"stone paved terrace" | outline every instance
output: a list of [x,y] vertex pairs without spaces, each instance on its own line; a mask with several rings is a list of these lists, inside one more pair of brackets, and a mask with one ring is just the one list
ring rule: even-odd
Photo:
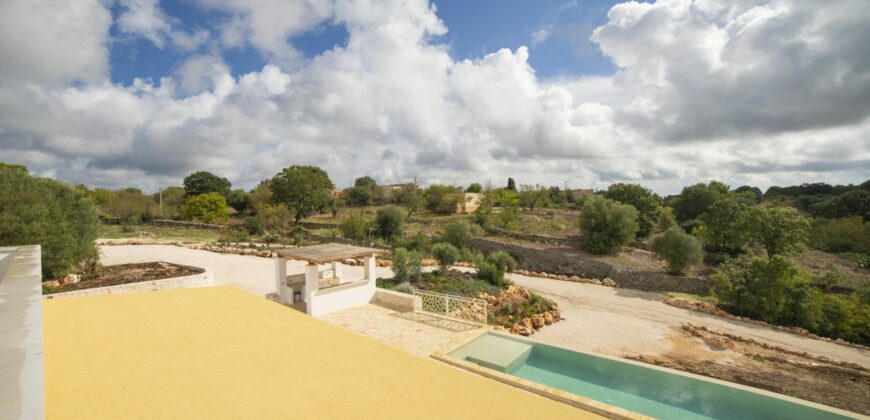
[[424,356],[428,356],[435,352],[446,352],[485,332],[487,328],[468,324],[451,322],[437,317],[416,313],[402,313],[376,305],[370,304],[323,315],[319,319],[412,353]]

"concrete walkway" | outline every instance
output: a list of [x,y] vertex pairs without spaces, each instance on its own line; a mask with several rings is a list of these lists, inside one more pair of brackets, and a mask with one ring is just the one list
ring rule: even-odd
[[545,328],[533,335],[534,339],[566,347],[618,356],[639,355],[654,355],[668,352],[672,345],[666,338],[674,326],[679,327],[683,323],[692,323],[762,341],[796,351],[804,351],[836,360],[857,363],[870,368],[870,352],[855,348],[799,336],[759,325],[726,319],[698,312],[681,309],[663,303],[659,294],[580,283],[537,278],[512,274],[508,277],[520,286],[526,287],[552,299],[559,304],[564,320]]

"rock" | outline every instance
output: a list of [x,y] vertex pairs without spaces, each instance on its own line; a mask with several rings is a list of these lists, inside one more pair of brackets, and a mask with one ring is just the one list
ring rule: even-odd
[[533,314],[531,318],[533,326],[535,329],[539,329],[543,327],[545,323],[544,317],[540,314]]
[[77,283],[81,280],[80,279],[79,275],[75,274],[69,274],[63,278],[62,283],[63,284],[73,284]]
[[521,321],[522,326],[528,328],[532,328],[533,326],[533,324],[531,318],[530,318],[526,317],[528,318],[523,318]]
[[611,279],[610,278],[606,278],[601,281],[602,286],[603,285],[609,287],[616,287],[617,285],[617,283]]
[[545,324],[548,325],[552,325],[555,321],[555,320],[552,313],[550,312],[545,312],[543,316]]
[[47,281],[43,282],[43,285],[49,287],[55,288],[60,286],[60,282],[56,280],[49,280],[51,281]]
[[734,343],[729,339],[725,337],[719,336],[715,336],[705,340],[709,345],[715,348],[720,349],[729,349],[734,347]]

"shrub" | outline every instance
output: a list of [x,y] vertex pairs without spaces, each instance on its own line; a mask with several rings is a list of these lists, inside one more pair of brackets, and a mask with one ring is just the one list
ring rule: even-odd
[[480,263],[479,262],[477,276],[481,279],[492,285],[499,287],[503,287],[505,283],[504,275],[504,271],[496,265],[488,261],[484,261]]
[[824,273],[818,275],[813,278],[813,283],[820,285],[827,291],[831,291],[832,289],[843,281],[844,277],[834,265],[829,263]]
[[212,223],[226,220],[229,216],[226,203],[226,199],[222,195],[212,192],[191,197],[183,204],[180,210],[183,218],[190,220],[199,221],[205,223]]
[[433,246],[432,251],[435,258],[438,261],[442,271],[446,272],[451,264],[452,264],[459,258],[459,249],[448,243],[438,243]]
[[286,232],[290,227],[293,216],[292,212],[283,204],[274,204],[262,203],[257,208],[257,213],[255,217],[258,224],[265,230],[280,232]]
[[361,241],[367,238],[371,227],[371,223],[360,215],[351,215],[342,223],[340,229],[343,237],[350,239]]
[[812,230],[810,236],[810,243],[813,247],[824,251],[838,253],[853,253],[870,255],[870,222],[865,222],[861,216],[855,216],[846,218],[830,220],[819,220]]
[[244,226],[248,233],[252,235],[261,235],[265,230],[261,218],[257,217],[246,217]]
[[630,205],[616,203],[615,201],[603,198],[596,198],[586,202],[583,207],[579,225],[583,233],[583,240],[584,248],[591,252],[600,254],[611,253],[620,246],[630,243],[634,238],[639,227],[637,221],[637,210]]
[[403,230],[404,218],[404,212],[396,206],[388,206],[378,209],[376,216],[376,228],[379,236],[386,239],[397,236],[401,236]]
[[30,245],[41,244],[43,277],[54,278],[65,275],[70,269],[88,262],[95,263],[100,255],[94,243],[97,236],[98,216],[93,202],[82,193],[65,184],[51,179],[32,177],[24,170],[17,168],[0,169],[0,246]]
[[413,288],[409,282],[405,281],[398,284],[394,286],[389,290],[391,290],[402,293],[411,294],[413,293]]
[[472,227],[467,221],[454,221],[446,226],[442,235],[441,239],[446,242],[451,244],[460,249],[468,247],[473,237]]
[[227,196],[227,201],[228,205],[234,209],[239,212],[244,212],[251,208],[251,199],[250,194],[245,191],[240,189],[236,189],[229,192]]
[[144,195],[137,189],[124,189],[112,193],[104,208],[109,215],[121,218],[124,223],[130,223],[134,224],[142,221],[142,216],[147,210],[149,202],[149,197]]
[[416,281],[420,279],[422,274],[422,257],[420,253],[415,251],[409,251],[403,248],[397,248],[392,254],[392,268],[396,280],[401,282]]
[[798,269],[788,260],[778,255],[768,260],[757,258],[751,259],[741,258],[725,264],[716,275],[712,276],[714,293],[720,301],[731,307],[739,314],[772,323],[776,321],[785,306],[788,291],[795,288],[804,281],[799,275]]
[[488,256],[487,260],[495,265],[505,272],[510,272],[514,270],[517,266],[517,262],[508,252],[504,251],[497,251],[492,253]]
[[423,255],[431,255],[432,241],[428,235],[422,232],[418,232],[405,238],[398,238],[396,242],[397,247],[402,247],[408,250],[418,251]]
[[687,234],[679,226],[672,226],[663,233],[653,237],[650,242],[650,248],[658,257],[667,261],[669,273],[679,275],[683,274],[686,268],[694,264],[698,264],[702,261],[703,253],[701,246],[696,238]]

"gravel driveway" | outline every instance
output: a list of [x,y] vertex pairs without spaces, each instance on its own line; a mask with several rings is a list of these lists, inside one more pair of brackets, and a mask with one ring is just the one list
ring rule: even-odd
[[849,361],[870,368],[870,352],[855,348],[794,335],[759,325],[730,320],[670,306],[663,303],[659,294],[587,284],[537,278],[511,274],[509,278],[519,285],[529,288],[557,302],[565,319],[534,334],[532,338],[561,346],[619,356],[652,355],[662,354],[670,350],[672,346],[666,336],[672,331],[672,327],[687,323],[706,326],[717,330],[752,338],[792,350],[803,351],[841,361]]

